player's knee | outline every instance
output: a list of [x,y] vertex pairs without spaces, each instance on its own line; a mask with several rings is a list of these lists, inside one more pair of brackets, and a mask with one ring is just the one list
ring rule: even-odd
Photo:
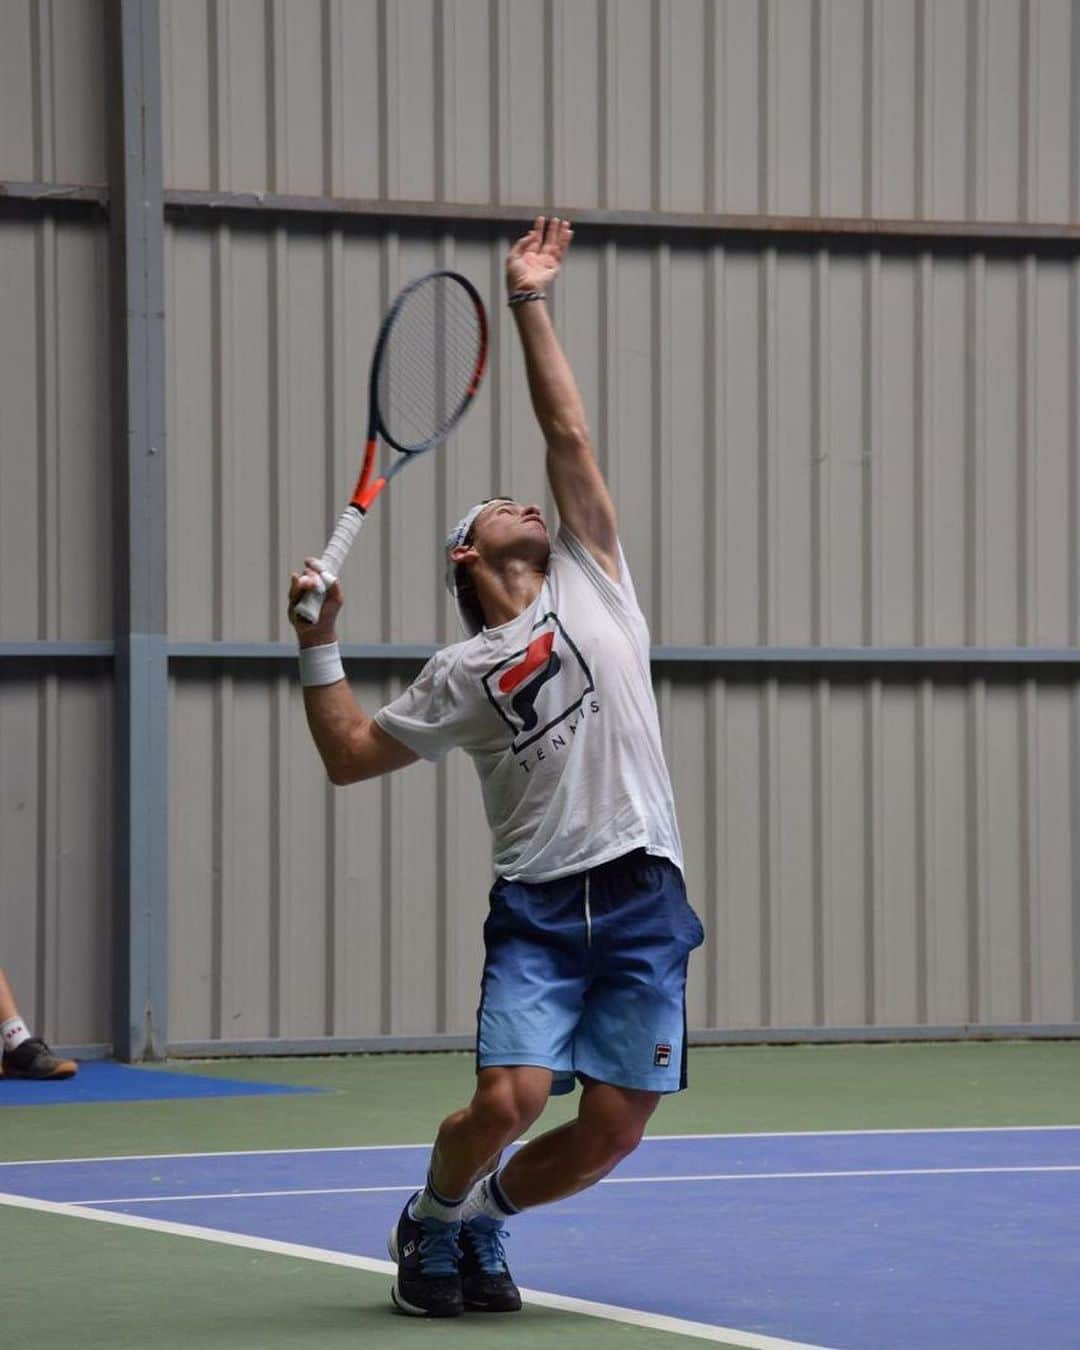
[[474,1118],[484,1133],[492,1139],[494,1149],[501,1147],[517,1138],[536,1117],[529,1114],[529,1098],[515,1091],[511,1083],[501,1083],[476,1094],[472,1107]]
[[634,1121],[612,1123],[585,1129],[587,1145],[596,1167],[609,1170],[630,1155],[640,1144],[643,1134],[643,1126]]
[[515,1107],[520,1133],[528,1129],[541,1115],[547,1103],[548,1093],[546,1084],[531,1082],[527,1084],[518,1082],[514,1086],[514,1095]]
[[609,1158],[615,1163],[620,1162],[636,1150],[642,1140],[643,1128],[635,1122],[629,1122],[612,1130],[608,1135],[607,1141]]

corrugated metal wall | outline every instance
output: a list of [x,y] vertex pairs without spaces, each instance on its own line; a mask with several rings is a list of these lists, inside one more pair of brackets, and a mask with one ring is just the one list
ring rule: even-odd
[[[106,223],[30,215],[0,219],[0,642],[106,640],[112,633],[112,487],[107,306],[110,275]],[[108,1041],[112,921],[112,688],[107,663],[91,659],[61,666],[41,659],[0,665],[0,957],[26,1015],[58,1041],[83,1044]],[[103,5],[96,3],[14,0],[0,10],[0,180],[99,184],[105,181]]]
[[167,0],[163,8],[166,180],[171,186],[403,199],[814,215],[1058,221],[1077,218],[1077,63],[1074,7],[1069,0],[509,0],[209,0],[206,5]]
[[104,185],[106,178],[105,0],[6,0],[0,18],[0,174],[5,180]]
[[[669,646],[1077,647],[1080,643],[1080,263],[1077,250],[913,239],[734,236],[584,224],[553,307],[581,382],[655,642]],[[161,11],[165,189],[486,205],[633,211],[947,220],[1024,223],[1080,222],[1080,16],[1069,0],[868,0],[545,0],[164,0]],[[696,1028],[1080,1022],[1080,682],[1073,667],[666,665],[656,673],[692,888],[710,937],[692,972],[689,1015]],[[381,502],[349,567],[346,639],[422,644],[457,636],[437,564],[445,526],[475,497],[502,490],[546,503],[541,457],[513,333],[498,302],[507,223],[209,213],[171,208],[166,239],[170,641],[244,644],[289,638],[282,597],[287,570],[322,541],[355,475],[368,354],[382,308],[400,282],[434,264],[467,271],[491,301],[495,359],[478,406],[448,452],[412,470]],[[337,793],[324,784],[286,665],[208,655],[171,664],[170,1042],[467,1033],[473,1025],[489,847],[471,767],[463,757]],[[104,332],[108,261],[102,226],[1,220],[0,276],[20,318],[0,317],[0,637],[100,636],[110,631],[107,475],[107,378],[93,379],[85,332]],[[0,177],[76,183],[104,181],[101,5],[6,5],[0,20]],[[3,871],[46,895],[65,816],[52,772],[85,769],[93,738],[60,736],[69,676],[32,684],[23,672],[3,690]],[[97,1040],[106,983],[48,954],[54,902],[8,924],[1,959],[37,988],[70,984],[88,1011],[63,1037]],[[355,667],[357,696],[373,710],[405,683],[409,666]],[[29,625],[17,565],[38,560],[42,606]],[[30,925],[38,936],[33,970],[6,943]],[[108,711],[108,681],[82,675],[79,696]],[[38,783],[32,826],[9,803]],[[88,872],[107,877],[109,821]],[[88,490],[99,509],[62,514]]]
[[[1080,627],[1075,540],[1078,515],[1076,263],[1023,258],[739,251],[695,244],[631,247],[583,230],[556,305],[622,516],[625,543],[657,643],[732,646],[1076,646]],[[660,678],[660,698],[696,897],[710,921],[711,941],[694,974],[694,1026],[1073,1021],[1078,1001],[1080,681],[953,674],[726,679],[697,668]],[[174,1027],[178,1038],[467,1031],[474,1007],[487,841],[469,765],[418,766],[393,781],[334,793],[322,786],[297,697],[285,678],[212,679],[178,680],[174,708],[174,799],[190,813],[174,834]],[[345,231],[199,231],[172,231],[170,309],[174,326],[172,631],[183,639],[284,637],[281,577],[317,541],[352,480],[365,396],[363,367],[386,296],[400,280],[440,261],[461,267],[496,298],[504,241]],[[351,564],[345,636],[353,642],[419,643],[456,636],[437,558],[446,524],[477,496],[500,490],[543,501],[542,458],[513,333],[495,305],[495,362],[478,407],[448,453],[411,471],[382,503]],[[374,710],[398,685],[370,680],[357,693]],[[210,997],[188,1002],[195,976],[210,976]],[[404,971],[442,971],[420,990]]]

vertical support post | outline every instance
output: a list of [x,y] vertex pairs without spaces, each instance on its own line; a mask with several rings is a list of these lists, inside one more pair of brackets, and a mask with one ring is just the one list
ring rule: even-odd
[[109,0],[111,338],[116,519],[115,593],[116,821],[116,902],[113,983],[113,1037],[116,1056],[127,1061],[162,1058],[165,1054],[168,968],[168,697],[166,627],[166,517],[164,323],[164,227],[162,181],[160,18],[158,0]]

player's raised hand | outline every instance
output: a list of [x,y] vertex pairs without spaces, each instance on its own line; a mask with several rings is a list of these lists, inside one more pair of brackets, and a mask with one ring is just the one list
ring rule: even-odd
[[506,274],[507,286],[510,293],[525,291],[544,291],[556,277],[571,243],[573,233],[569,221],[538,216],[529,230],[512,246],[507,255]]

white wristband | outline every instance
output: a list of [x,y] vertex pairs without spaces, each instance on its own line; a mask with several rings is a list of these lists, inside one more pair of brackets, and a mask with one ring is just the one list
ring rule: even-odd
[[300,678],[301,685],[305,687],[329,685],[346,679],[338,642],[303,648],[299,652]]

